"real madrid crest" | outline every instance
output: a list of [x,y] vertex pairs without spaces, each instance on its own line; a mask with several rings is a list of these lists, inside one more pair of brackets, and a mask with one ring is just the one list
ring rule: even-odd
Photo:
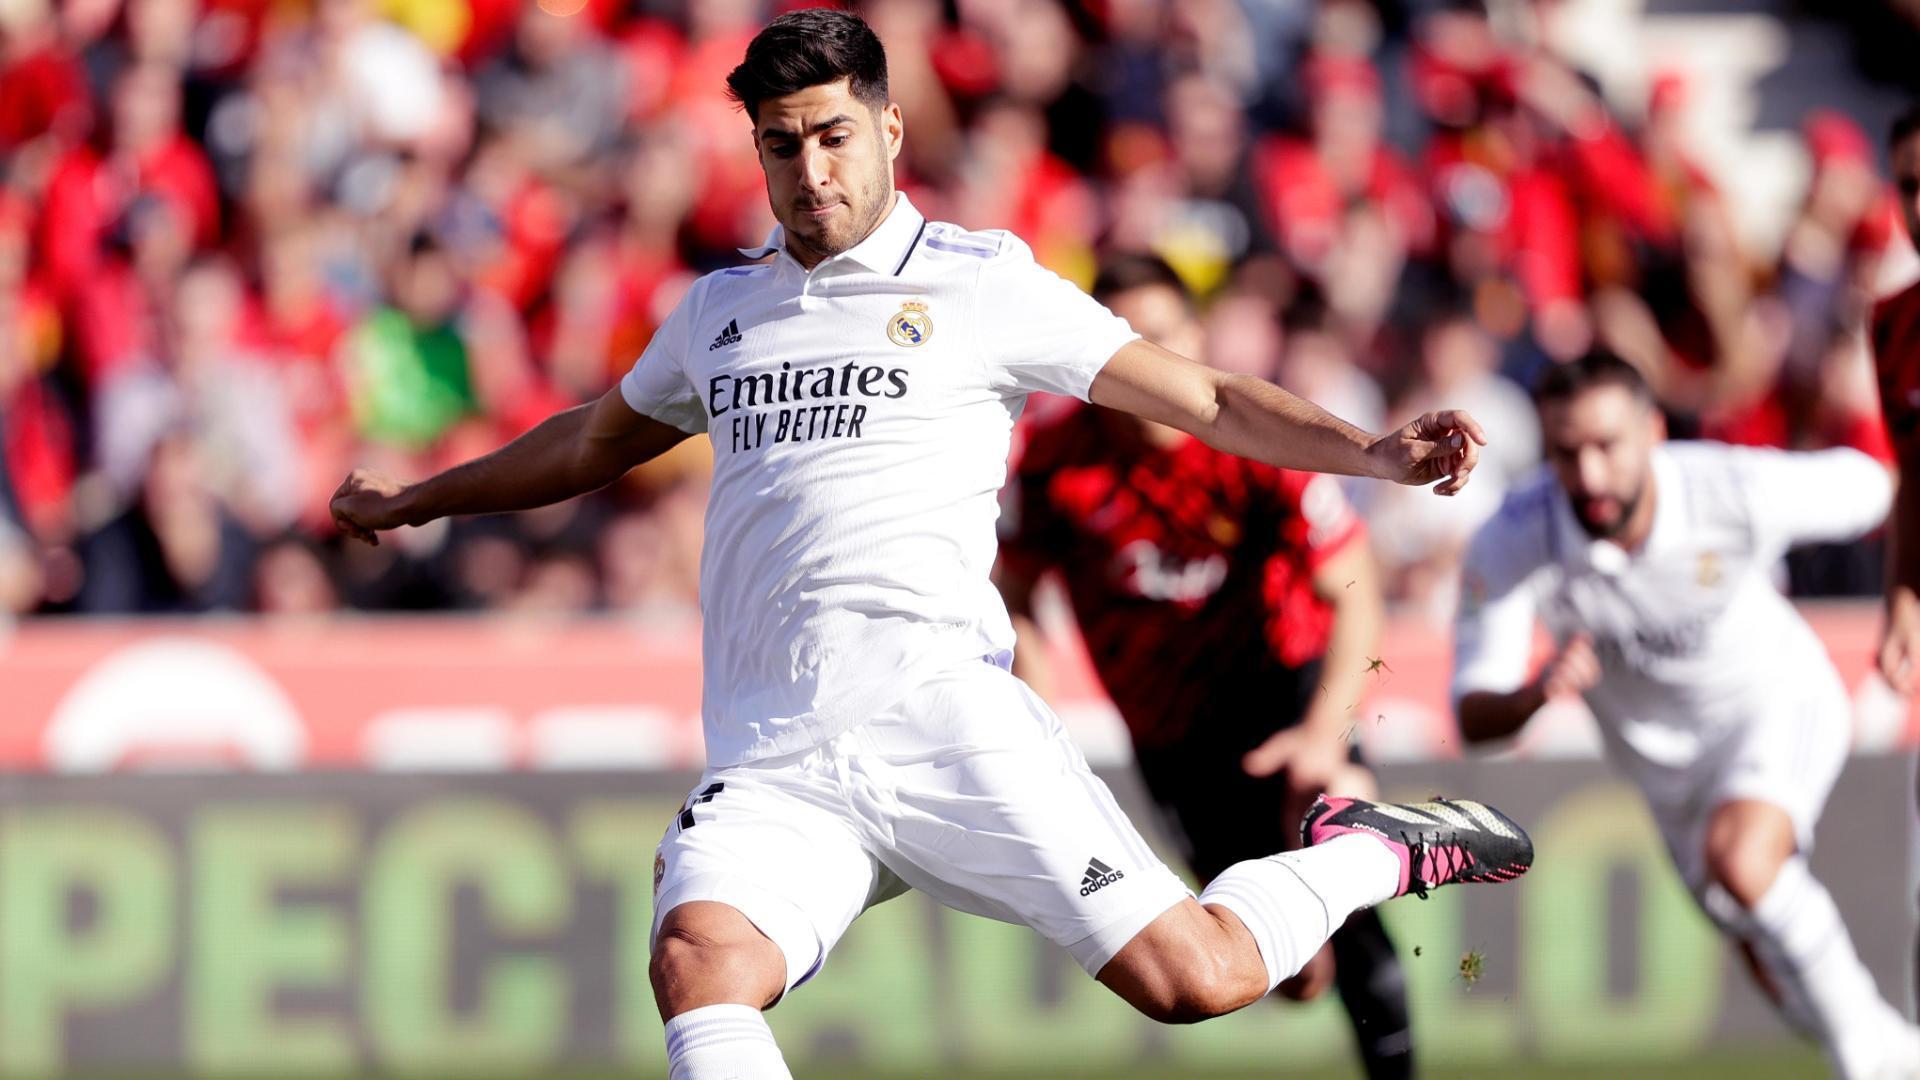
[[1721,581],[1723,574],[1721,559],[1717,552],[1708,551],[1700,554],[1697,565],[1696,580],[1701,587],[1711,588],[1715,586]]
[[904,302],[900,311],[893,316],[887,325],[887,334],[895,344],[904,347],[916,347],[922,345],[930,338],[933,329],[926,303],[916,300]]

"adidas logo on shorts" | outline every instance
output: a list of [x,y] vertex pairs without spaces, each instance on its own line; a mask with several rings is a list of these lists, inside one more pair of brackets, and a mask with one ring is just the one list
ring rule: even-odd
[[736,319],[730,321],[710,345],[708,351],[713,351],[723,347],[739,343],[742,338]]
[[1124,872],[1112,868],[1096,858],[1089,860],[1089,865],[1083,877],[1080,895],[1086,897],[1106,886],[1124,878]]

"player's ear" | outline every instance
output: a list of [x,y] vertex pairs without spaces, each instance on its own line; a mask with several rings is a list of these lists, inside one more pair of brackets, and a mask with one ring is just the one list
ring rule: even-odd
[[902,112],[897,103],[890,101],[879,113],[880,128],[887,145],[889,161],[896,159],[903,148],[904,130],[904,121]]
[[1666,441],[1668,434],[1667,418],[1663,410],[1656,404],[1649,402],[1647,408],[1650,415],[1649,425],[1653,442],[1657,443]]

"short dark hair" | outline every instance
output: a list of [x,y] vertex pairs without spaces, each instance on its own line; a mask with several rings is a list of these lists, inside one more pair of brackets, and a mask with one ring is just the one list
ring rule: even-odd
[[1103,262],[1091,290],[1093,298],[1103,303],[1108,303],[1120,294],[1143,288],[1164,287],[1172,289],[1186,302],[1191,304],[1191,297],[1184,282],[1173,268],[1160,256],[1149,254],[1127,254],[1118,256]]
[[1891,126],[1888,139],[1888,147],[1892,149],[1897,147],[1915,134],[1920,134],[1920,101],[1907,108],[1895,118]]
[[742,62],[727,76],[728,96],[742,106],[755,122],[761,102],[847,78],[851,95],[874,110],[884,107],[889,100],[887,64],[883,44],[865,22],[849,12],[820,8],[792,11],[773,20],[750,41]]
[[1535,389],[1536,404],[1568,401],[1591,389],[1608,386],[1617,386],[1627,390],[1634,398],[1650,405],[1654,402],[1653,391],[1640,370],[1618,355],[1606,349],[1596,348],[1572,360],[1550,365],[1539,379]]

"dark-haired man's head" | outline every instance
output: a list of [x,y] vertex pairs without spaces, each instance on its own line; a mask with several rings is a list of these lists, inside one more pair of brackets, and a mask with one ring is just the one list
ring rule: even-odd
[[1163,259],[1152,255],[1122,255],[1104,263],[1093,286],[1092,296],[1123,319],[1145,339],[1186,357],[1202,356],[1203,334],[1190,295],[1182,279]]
[[1920,249],[1920,104],[1914,104],[1897,118],[1890,131],[1889,148],[1893,177],[1905,225],[1916,247]]
[[1548,369],[1535,390],[1547,460],[1583,529],[1595,539],[1642,539],[1625,534],[1645,528],[1654,447],[1665,438],[1665,421],[1642,374],[1627,361],[1609,352],[1595,351]]
[[790,252],[807,267],[857,245],[893,206],[893,162],[902,146],[903,126],[899,108],[889,102],[886,57],[879,38],[857,16],[830,9],[804,9],[776,18],[750,42],[743,61],[727,78],[729,93],[753,121],[755,143],[774,215],[784,227]]

